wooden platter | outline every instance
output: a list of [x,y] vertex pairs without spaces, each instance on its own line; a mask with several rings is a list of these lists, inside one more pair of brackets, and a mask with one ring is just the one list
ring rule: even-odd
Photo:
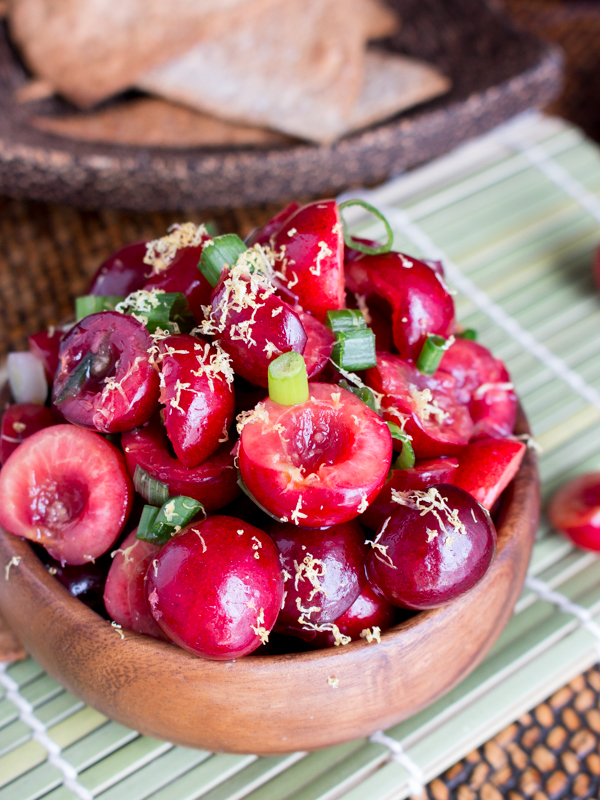
[[5,27],[0,32],[0,192],[50,202],[63,202],[86,207],[117,207],[141,210],[230,207],[338,191],[352,185],[373,183],[449,151],[464,140],[480,134],[533,105],[545,105],[560,87],[561,59],[558,52],[527,33],[515,31],[509,19],[481,0],[388,0],[402,15],[403,25],[398,34],[384,44],[387,48],[428,60],[450,76],[453,86],[451,93],[328,146],[291,142],[267,146],[240,146],[200,148],[139,147],[75,141],[36,129],[31,122],[36,117],[74,113],[68,104],[56,98],[18,104],[14,92],[26,84],[28,77],[9,41]]

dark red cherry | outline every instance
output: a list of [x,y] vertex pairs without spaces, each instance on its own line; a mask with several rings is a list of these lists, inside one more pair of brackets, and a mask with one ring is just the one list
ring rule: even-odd
[[284,580],[284,601],[276,623],[276,630],[287,635],[296,635],[307,640],[312,639],[322,624],[330,622],[338,617],[352,605],[366,581],[365,568],[366,547],[361,527],[355,522],[349,522],[320,531],[300,528],[291,524],[274,523],[268,530],[278,549]]
[[268,640],[269,633],[275,623],[283,598],[283,583],[277,550],[266,533],[234,517],[214,516],[187,527],[162,548],[147,574],[147,598],[154,618],[161,628],[180,646],[201,657],[218,660],[233,659],[246,655]]
[[250,248],[255,244],[270,246],[272,237],[278,232],[285,223],[300,206],[297,202],[293,201],[286,206],[262,227],[257,229],[247,238],[247,243]]
[[57,421],[51,409],[44,406],[28,403],[10,405],[3,414],[0,431],[0,463],[4,464],[12,452],[27,438],[37,431],[55,424]]
[[323,371],[328,364],[335,341],[335,336],[329,328],[310,314],[296,308],[299,317],[307,337],[307,341],[303,355],[309,380],[317,378]]
[[[204,318],[203,307],[209,305],[212,292],[212,287],[198,268],[203,246],[203,244],[195,247],[188,247],[180,249],[165,270],[151,275],[143,287],[146,290],[159,289],[169,293],[181,292],[185,295],[192,313],[198,322]],[[152,267],[147,267],[148,272],[152,272]],[[208,241],[208,234],[203,241]]]
[[29,347],[30,351],[40,360],[43,365],[48,383],[52,384],[58,368],[59,358],[59,350],[60,344],[65,334],[62,330],[53,327],[33,335],[28,338]]
[[133,317],[111,311],[89,315],[76,324],[62,341],[60,348],[60,363],[53,388],[53,403],[71,423],[106,433],[115,433],[130,430],[146,422],[158,408],[159,386],[158,374],[149,361],[149,352],[152,341],[145,327]]
[[92,279],[87,291],[88,295],[125,297],[129,294],[142,288],[145,284],[151,271],[151,267],[143,262],[147,251],[147,241],[140,241],[125,245],[115,252],[101,265]]
[[380,528],[372,542],[372,549],[367,559],[367,575],[376,592],[394,605],[418,610],[438,607],[451,601],[475,586],[485,575],[492,561],[496,546],[496,532],[489,513],[468,493],[454,486],[440,484],[422,492],[409,492],[397,496],[401,501],[397,509]]
[[380,634],[393,625],[395,621],[396,609],[383,598],[376,595],[367,581],[353,604],[340,616],[332,622],[338,629],[319,631],[311,641],[311,647],[316,649],[337,646],[343,646],[344,641],[339,634],[354,641],[364,639],[370,643],[380,642]]

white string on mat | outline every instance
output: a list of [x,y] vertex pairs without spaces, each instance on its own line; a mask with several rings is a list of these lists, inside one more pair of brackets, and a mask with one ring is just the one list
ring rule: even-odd
[[44,724],[35,714],[33,706],[20,694],[18,684],[6,673],[7,663],[0,663],[0,684],[6,689],[6,697],[18,708],[20,720],[33,730],[33,739],[43,746],[48,753],[47,760],[62,773],[64,786],[73,792],[81,800],[94,800],[91,792],[78,781],[78,774],[75,768],[62,757],[61,747],[50,737]]
[[404,211],[378,202],[376,192],[365,191],[346,193],[344,199],[351,197],[365,200],[376,206],[392,225],[397,228],[417,245],[426,258],[442,261],[445,270],[452,284],[503,329],[527,351],[533,355],[551,371],[570,386],[572,390],[588,401],[591,405],[600,410],[600,393],[586,382],[583,377],[569,367],[564,360],[557,356],[508,314],[471,280],[460,269]]
[[531,590],[543,600],[556,606],[562,611],[575,617],[580,621],[581,627],[586,629],[596,640],[596,650],[600,662],[600,626],[594,619],[590,611],[582,606],[571,601],[564,595],[554,590],[545,582],[534,576],[528,575],[525,580],[525,586]]
[[425,790],[425,777],[422,770],[406,752],[399,742],[386,734],[382,731],[377,731],[369,737],[371,742],[383,745],[391,751],[391,759],[399,763],[406,769],[409,774],[408,789],[412,795],[421,795]]

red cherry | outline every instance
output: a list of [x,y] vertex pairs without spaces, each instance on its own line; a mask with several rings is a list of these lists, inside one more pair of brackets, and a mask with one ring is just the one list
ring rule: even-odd
[[8,407],[2,417],[0,439],[0,463],[4,464],[10,455],[23,441],[34,433],[44,428],[54,425],[57,421],[51,409],[40,405],[25,403],[23,404],[14,404]]
[[164,546],[147,574],[147,597],[154,618],[173,641],[196,655],[215,660],[238,658],[255,650],[268,636],[275,623],[283,598],[283,584],[277,550],[270,538],[262,531],[234,517],[215,516],[189,526]]
[[246,241],[250,248],[255,244],[270,246],[272,237],[278,232],[285,223],[300,206],[296,201],[290,203],[262,227],[254,231]]
[[212,513],[226,505],[241,493],[237,484],[237,472],[231,452],[233,443],[225,442],[207,459],[200,465],[192,469],[185,468],[181,462],[171,454],[165,428],[155,418],[145,427],[122,434],[121,441],[130,474],[134,474],[137,464],[152,477],[166,484],[171,496],[188,496],[202,503],[207,513]]
[[335,619],[350,607],[357,597],[366,580],[364,564],[367,550],[362,529],[356,522],[349,522],[320,531],[297,527],[291,524],[276,523],[269,528],[269,533],[277,547],[283,572],[285,590],[283,604],[276,623],[276,631],[286,634],[298,636],[307,640],[312,639],[320,626]]
[[327,527],[353,519],[363,512],[384,483],[391,463],[392,443],[387,424],[351,393],[334,385],[314,383],[309,385],[310,400],[296,406],[282,406],[268,399],[258,406],[252,417],[243,428],[240,441],[239,464],[242,477],[254,498],[272,514],[280,519],[308,527]]
[[51,557],[44,548],[33,545],[34,550],[47,569],[67,590],[72,595],[101,615],[106,616],[103,598],[103,593],[107,575],[111,562],[110,556],[106,554],[93,562],[88,562],[82,565],[74,565],[62,564]]
[[298,302],[304,310],[312,314],[321,322],[325,322],[327,310],[344,308],[345,297],[344,282],[344,248],[343,229],[336,200],[321,200],[303,206],[287,219],[274,237],[273,249],[282,256],[277,268],[285,277],[284,285],[298,297]]
[[293,351],[304,354],[307,337],[299,317],[292,307],[273,293],[273,289],[263,280],[245,273],[224,270],[213,292],[210,324],[204,329],[215,336],[223,350],[229,354],[235,372],[253,384],[268,387],[268,369],[270,362],[283,353]]
[[327,366],[335,341],[335,336],[329,328],[314,317],[298,308],[295,308],[307,336],[307,341],[303,355],[309,380],[315,379]]
[[65,333],[57,328],[51,328],[33,335],[28,338],[30,352],[32,353],[42,362],[48,382],[52,384],[58,368],[59,358],[59,348]]
[[210,302],[212,287],[198,268],[204,242],[211,238],[207,235],[203,238],[203,243],[195,247],[188,247],[179,249],[172,261],[164,271],[152,274],[152,268],[147,265],[146,270],[151,275],[143,287],[146,290],[159,289],[169,293],[181,292],[185,295],[192,313],[197,321],[204,319],[203,306],[207,306]]
[[[383,598],[375,594],[370,584],[367,581],[359,595],[349,609],[333,621],[341,634],[348,637],[352,640],[360,640],[368,635],[377,642],[377,634],[389,628],[394,624],[396,612],[395,608]],[[310,643],[312,648],[319,648],[340,646],[340,637],[338,637],[336,646],[336,637],[332,631],[327,630],[317,633]]]
[[551,523],[554,527],[569,538],[578,546],[589,550],[600,551],[600,472],[581,474],[565,484],[554,494],[548,508],[548,516]]
[[160,343],[161,382],[163,386],[160,401],[166,405],[164,414],[167,433],[178,458],[186,468],[191,469],[207,459],[227,436],[233,420],[235,405],[233,386],[233,375],[228,356],[208,343],[188,335],[181,334],[168,337]]
[[104,601],[106,609],[111,619],[126,629],[164,640],[168,638],[152,617],[146,598],[146,574],[148,569],[153,569],[153,563],[160,551],[160,547],[153,544],[136,538],[137,527],[126,538],[115,553],[108,574],[104,590]]
[[394,605],[418,610],[438,607],[454,599],[475,586],[485,575],[494,556],[496,545],[496,532],[489,513],[465,491],[456,487],[440,484],[422,493],[411,492],[403,496],[403,502],[379,531],[373,541],[373,548],[367,559],[367,575],[376,592]]
[[412,438],[412,445],[418,460],[456,454],[468,443],[473,431],[473,424],[467,408],[457,400],[455,379],[450,374],[438,372],[432,376],[424,375],[411,364],[387,353],[377,352],[377,366],[366,372],[366,384],[385,396],[382,402],[382,408],[385,419],[400,425],[406,420],[404,429]]
[[417,462],[414,468],[392,471],[381,490],[369,507],[361,517],[360,522],[373,530],[377,530],[396,509],[397,505],[392,499],[392,490],[401,492],[417,490],[423,491],[436,484],[454,484],[453,478],[459,463],[457,458],[448,458]]
[[133,493],[132,485],[121,453],[98,434],[70,425],[59,425],[43,429],[25,440],[9,458],[0,472],[0,524],[8,531],[43,545],[53,558],[67,564],[82,564],[92,561],[109,549],[121,532],[129,514]]
[[479,502],[489,510],[517,472],[526,450],[526,445],[518,441],[506,439],[483,438],[475,441],[462,450],[458,457],[459,466],[454,475],[452,483],[468,492]]
[[87,291],[88,295],[109,296],[126,296],[132,292],[140,289],[144,286],[151,271],[151,267],[144,263],[147,247],[147,241],[140,241],[125,245],[115,252],[101,265],[92,279]]
[[[381,255],[366,256],[346,264],[346,287],[353,293],[364,296],[368,306],[377,298],[388,303],[392,312],[393,341],[403,359],[417,360],[429,332],[447,338],[454,329],[454,304],[451,296],[435,271],[423,262],[400,253],[391,252]],[[377,317],[374,311],[370,316]]]
[[152,341],[145,327],[132,317],[111,310],[86,317],[73,327],[61,343],[59,369],[53,386],[53,402],[71,423],[106,433],[114,433],[130,430],[146,422],[158,408],[159,386],[158,374],[150,363],[148,354]]

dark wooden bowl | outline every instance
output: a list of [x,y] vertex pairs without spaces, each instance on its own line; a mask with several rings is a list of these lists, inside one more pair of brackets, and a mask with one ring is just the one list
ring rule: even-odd
[[[110,624],[73,597],[47,571],[26,541],[0,530],[0,611],[34,659],[69,691],[113,719],[143,733],[181,745],[223,752],[270,754],[315,749],[353,740],[406,719],[448,691],[478,665],[499,635],[521,591],[536,530],[539,505],[539,485],[535,455],[529,448],[518,474],[505,493],[499,514],[498,553],[485,579],[470,592],[445,607],[421,613],[384,633],[380,644],[359,641],[338,649],[278,656],[248,657],[227,663],[202,660],[174,646],[126,631],[123,638]],[[21,559],[4,581],[5,568],[15,557]],[[518,431],[527,431],[526,421],[521,413]],[[337,689],[328,679],[337,679]]]
[[268,147],[239,146],[190,148],[140,147],[87,142],[64,138],[33,127],[34,117],[72,113],[76,109],[56,98],[21,104],[15,102],[15,92],[27,82],[27,74],[0,24],[0,191],[13,196],[23,196],[52,203],[63,202],[89,208],[106,206],[142,210],[232,207],[334,192],[351,186],[375,183],[446,153],[466,139],[479,135],[526,109],[547,104],[559,91],[562,71],[560,51],[528,33],[516,29],[506,15],[485,0],[388,0],[404,20],[398,33],[383,44],[388,49],[423,59],[435,65],[453,80],[450,93],[402,113],[389,120],[347,136],[327,147],[300,142]]

